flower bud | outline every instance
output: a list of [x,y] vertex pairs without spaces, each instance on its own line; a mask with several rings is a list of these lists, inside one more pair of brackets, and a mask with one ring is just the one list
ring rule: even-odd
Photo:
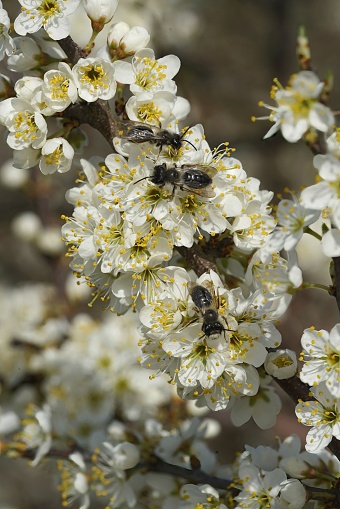
[[118,0],[83,0],[83,5],[87,15],[91,20],[93,29],[98,32],[102,29],[104,25],[110,22],[115,12],[118,5]]
[[292,377],[296,372],[297,367],[297,363],[296,354],[292,350],[286,349],[268,353],[264,366],[267,373],[278,379],[286,379]]
[[126,34],[130,29],[130,27],[127,23],[123,22],[120,22],[113,24],[110,28],[108,32],[107,41],[108,46],[113,50],[118,48],[120,46],[120,42],[121,40]]
[[147,46],[150,39],[150,35],[144,27],[136,26],[130,28],[128,24],[124,22],[119,22],[111,27],[109,31],[107,40],[111,57],[113,58],[122,59],[134,54],[139,50]]
[[129,31],[123,38],[120,45],[123,50],[124,50],[126,54],[131,55],[143,48],[146,47],[150,40],[150,35],[147,30],[143,27],[139,26],[133,26]]
[[137,446],[128,442],[123,442],[122,444],[118,444],[115,448],[116,456],[115,458],[117,466],[122,469],[125,470],[129,468],[132,468],[136,466],[140,459],[140,452]]

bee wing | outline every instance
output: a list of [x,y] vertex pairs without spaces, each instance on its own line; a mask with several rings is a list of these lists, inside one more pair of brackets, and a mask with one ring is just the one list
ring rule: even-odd
[[195,189],[184,186],[186,185],[181,185],[180,188],[184,191],[188,192],[190,194],[195,194],[205,198],[211,198],[215,197],[215,193],[211,186],[207,186],[206,188],[200,189]]
[[157,141],[159,138],[159,133],[160,129],[156,127],[145,124],[141,122],[131,121],[132,120],[127,121],[115,120],[117,131],[117,136],[123,139],[126,139],[137,143],[141,143],[151,141]]
[[219,301],[218,289],[217,291],[212,281],[210,280],[206,280],[201,283],[202,287],[203,286],[208,290],[212,297],[213,301],[213,308],[214,306],[217,310],[218,309],[220,304]]
[[185,171],[194,170],[194,169],[199,170],[205,173],[212,178],[214,176],[218,173],[218,170],[214,167],[210,165],[202,164],[185,164],[181,166],[181,170]]
[[[215,193],[211,186],[208,186],[202,189],[197,189],[195,190],[195,194],[197,194],[203,197],[208,198],[213,198],[215,197]],[[192,190],[191,191],[192,193]]]
[[200,315],[204,315],[205,312],[209,309],[210,309],[211,305],[207,306],[202,305],[201,307],[197,306],[197,305],[192,297],[192,293],[194,289],[200,286],[204,286],[209,292],[214,302],[215,298],[214,297],[214,288],[212,284],[213,291],[206,285],[207,281],[204,281],[203,284],[198,285],[197,283],[192,282],[188,282],[187,286],[188,286],[189,293]]

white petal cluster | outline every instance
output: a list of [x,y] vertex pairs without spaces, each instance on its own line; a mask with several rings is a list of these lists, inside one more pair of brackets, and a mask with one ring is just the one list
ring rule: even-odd
[[241,464],[239,471],[240,480],[242,483],[242,491],[234,498],[238,502],[234,509],[243,509],[245,506],[257,508],[263,507],[274,508],[280,508],[302,509],[305,505],[307,497],[306,491],[302,484],[297,480],[288,480],[285,473],[282,469],[277,468],[269,472],[263,471],[251,464]]
[[[227,407],[230,400],[234,401],[242,396],[254,396],[259,392],[260,378],[257,369],[265,362],[268,348],[277,347],[280,343],[280,335],[269,319],[271,303],[258,292],[245,299],[240,290],[226,290],[217,275],[212,272],[205,274],[193,283],[183,269],[178,269],[174,276],[174,280],[153,304],[149,304],[141,309],[140,316],[143,325],[142,330],[147,339],[143,340],[141,364],[145,367],[168,374],[176,385],[181,398],[198,400],[213,410],[219,410]],[[218,313],[216,320],[218,329],[213,334],[206,331],[204,315],[193,301],[190,289],[192,285],[206,285],[214,299],[214,308]]]
[[9,37],[8,31],[10,27],[10,20],[7,11],[3,7],[1,0],[0,3],[0,61],[4,59],[6,55],[11,55],[15,50],[15,44],[10,35]]
[[42,92],[44,100],[51,109],[56,112],[63,111],[72,103],[76,102],[78,95],[77,88],[72,71],[68,64],[60,62],[57,70],[52,70],[48,71],[44,74],[44,78],[42,86]]
[[84,458],[80,452],[75,452],[69,455],[68,461],[64,461],[60,460],[58,463],[58,468],[61,473],[61,482],[58,488],[61,492],[64,505],[69,505],[77,501],[79,504],[80,509],[88,509],[90,506],[90,487],[88,481],[88,475]]
[[340,325],[338,324],[333,327],[329,333],[324,330],[317,330],[313,327],[305,330],[301,339],[303,350],[300,360],[304,362],[300,375],[301,380],[311,386],[318,386],[321,382],[325,383],[330,393],[337,398],[340,398]]
[[215,489],[208,485],[203,485],[197,486],[193,484],[185,484],[181,489],[180,495],[183,499],[177,508],[182,509],[190,509],[198,507],[204,509],[208,508],[213,507],[217,509],[227,509],[227,506],[219,500],[219,492]]
[[296,407],[295,411],[299,422],[307,426],[313,427],[308,433],[306,439],[306,451],[313,453],[317,453],[323,450],[329,444],[333,437],[340,440],[340,402],[339,398],[332,396],[325,382],[320,382],[316,387],[312,387],[311,392],[315,399],[311,401],[300,402]]
[[302,237],[305,228],[314,223],[319,219],[320,212],[317,210],[308,209],[300,203],[294,195],[291,200],[285,199],[279,202],[276,212],[276,216],[278,224],[273,232],[269,236],[263,251],[270,253],[280,252],[283,248],[286,252],[294,249]]
[[319,154],[314,157],[314,167],[318,170],[319,178],[317,183],[304,189],[301,194],[302,203],[306,206],[322,211],[322,217],[328,222],[328,231],[322,236],[321,247],[323,252],[326,256],[335,257],[340,255],[340,235],[339,231],[340,225],[340,200],[338,194],[338,187],[340,180],[340,134],[338,129],[327,139],[327,154]]
[[14,30],[20,35],[24,36],[28,33],[33,34],[43,27],[52,40],[59,40],[67,37],[70,33],[71,24],[68,17],[79,7],[80,0],[51,0],[47,2],[44,0],[18,0],[22,7],[21,13],[17,17],[14,22]]
[[251,507],[269,507],[281,509],[288,508],[295,509],[302,509],[305,505],[307,498],[307,491],[303,484],[304,480],[307,476],[307,472],[299,477],[295,474],[288,478],[285,465],[290,463],[297,459],[300,449],[300,441],[295,435],[287,438],[275,448],[262,446],[254,448],[247,445],[245,447],[246,451],[241,456],[240,462],[238,466],[238,481],[241,491],[234,499],[239,503],[235,506],[240,509],[246,506]]
[[[31,370],[45,373],[45,381],[43,385],[44,396],[52,411],[54,431],[60,436],[69,436],[85,447],[94,442],[97,435],[110,422],[116,410],[124,418],[133,421],[152,414],[157,407],[157,402],[164,402],[171,397],[172,389],[160,378],[150,383],[147,373],[140,369],[136,361],[139,351],[137,344],[138,335],[134,318],[132,314],[120,319],[111,315],[100,325],[85,315],[77,315],[70,325],[68,335],[62,346],[50,347],[34,358]],[[144,390],[148,384],[148,391]]]
[[55,321],[51,319],[47,325],[47,318],[53,316],[52,311],[56,297],[52,287],[45,285],[31,285],[27,284],[16,288],[0,287],[0,325],[2,332],[0,339],[1,352],[0,377],[7,387],[13,387],[24,379],[29,371],[29,359],[24,348],[14,348],[15,342],[36,345],[44,345],[57,340],[68,330],[67,321],[61,317]]
[[272,377],[264,375],[262,371],[260,371],[260,385],[257,392],[254,396],[238,398],[232,407],[231,412],[231,420],[235,426],[241,426],[247,422],[252,418],[258,427],[262,429],[268,429],[274,426],[278,415],[282,407],[282,403],[280,398],[275,391],[274,387],[270,385]]
[[268,119],[275,123],[263,138],[273,136],[277,131],[281,130],[283,137],[289,142],[295,143],[302,138],[309,130],[327,133],[334,124],[334,116],[330,109],[319,101],[320,96],[324,87],[324,82],[321,82],[315,72],[303,70],[296,74],[292,75],[288,86],[284,88],[276,81],[271,92],[271,98],[276,101],[277,107],[260,102],[260,106],[263,106],[271,110],[271,114],[267,117],[261,117],[261,119]]
[[[69,247],[69,254],[73,259],[71,265],[74,271],[87,277],[95,293],[116,312],[122,313],[129,307],[153,302],[162,291],[169,273],[164,271],[170,263],[175,245],[190,247],[206,233],[213,235],[229,231],[237,246],[247,252],[262,246],[275,225],[268,204],[272,194],[259,190],[259,182],[247,177],[239,160],[225,155],[226,146],[221,152],[212,152],[205,140],[202,125],[191,127],[185,134],[188,148],[181,148],[176,164],[170,161],[167,150],[158,155],[131,142],[119,147],[126,156],[112,154],[95,166],[82,161],[85,177],[80,187],[71,189],[67,194],[67,200],[75,206],[73,216],[68,218],[62,230],[64,239]],[[197,170],[203,172],[213,170],[211,190],[208,196],[201,190],[170,182],[156,184],[153,177],[162,164],[179,172]]]
[[38,465],[42,458],[48,454],[52,445],[52,430],[51,411],[48,405],[44,404],[43,408],[41,408],[31,405],[27,410],[28,417],[23,422],[24,426],[20,432],[18,438],[23,444],[23,448],[28,450],[32,449],[36,449],[35,457],[32,462],[32,466]]
[[19,98],[10,98],[0,103],[0,122],[7,127],[9,134],[7,138],[7,142],[10,147],[15,150],[22,150],[30,147],[34,149],[38,149],[42,147],[46,141],[47,131],[47,125],[44,116],[27,100]]
[[114,68],[112,63],[100,58],[89,57],[89,58],[80,58],[72,70],[73,75],[78,91],[79,97],[88,102],[93,102],[99,99],[108,100],[114,97],[116,90],[116,80],[114,76]]
[[[177,86],[175,82],[172,78],[178,73],[180,66],[180,61],[178,57],[174,55],[168,55],[157,60],[152,49],[147,48],[136,51],[131,63],[121,60],[114,62],[115,78],[119,83],[130,85],[130,90],[133,95],[128,100],[126,104],[126,110],[128,115],[131,120],[138,120],[149,124],[158,125],[163,122],[165,126],[171,117],[174,117],[173,110],[175,111]],[[190,109],[188,107],[186,113],[177,114],[176,118],[184,118]]]
[[282,379],[286,379],[291,377],[296,374],[297,368],[297,361],[295,352],[291,350],[286,349],[268,353],[264,366],[265,366],[266,372],[275,378]]

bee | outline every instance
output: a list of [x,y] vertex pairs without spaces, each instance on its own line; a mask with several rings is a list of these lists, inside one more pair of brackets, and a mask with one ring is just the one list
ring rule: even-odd
[[198,149],[189,141],[184,139],[184,137],[191,127],[190,125],[182,134],[172,132],[168,130],[155,126],[136,121],[129,120],[127,121],[116,121],[117,131],[117,137],[136,143],[142,143],[147,142],[154,143],[156,147],[162,148],[163,146],[167,146],[177,151],[181,148],[183,141],[189,144],[196,150]]
[[185,164],[180,167],[173,166],[168,168],[165,162],[164,164],[154,166],[153,172],[150,176],[140,179],[135,183],[148,178],[152,183],[161,187],[168,183],[173,186],[172,197],[177,187],[184,191],[192,192],[206,198],[211,198],[215,196],[213,189],[211,188],[212,178],[217,172],[216,168],[208,165],[198,164],[194,165]]
[[203,319],[202,331],[207,338],[217,339],[221,333],[225,333],[226,329],[219,320],[218,304],[218,300],[205,286],[192,284],[189,288],[189,292],[192,299]]

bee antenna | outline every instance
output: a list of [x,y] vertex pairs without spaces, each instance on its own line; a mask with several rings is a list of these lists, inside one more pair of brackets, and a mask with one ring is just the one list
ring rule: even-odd
[[186,140],[185,140],[183,139],[187,132],[188,132],[190,128],[191,130],[192,125],[189,125],[186,130],[182,133],[181,138],[181,140],[182,138],[184,143],[185,142],[189,144],[197,151],[197,149],[190,141]]
[[137,184],[138,182],[151,178],[148,176],[146,177],[144,177],[140,179],[133,183],[133,185]]
[[185,142],[189,144],[197,151],[197,148],[188,140],[183,140],[183,142]]

